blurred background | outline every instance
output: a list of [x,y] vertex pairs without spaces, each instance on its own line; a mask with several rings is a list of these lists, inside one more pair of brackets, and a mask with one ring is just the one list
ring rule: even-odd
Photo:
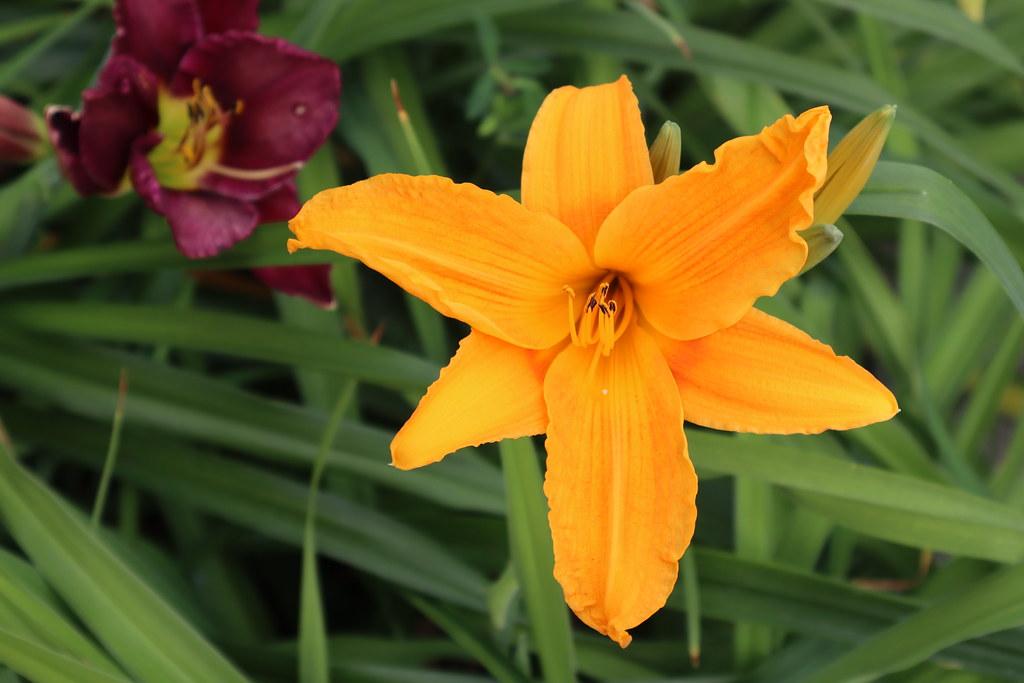
[[[830,258],[759,305],[853,357],[892,388],[903,410],[893,421],[858,430],[810,437],[749,437],[689,428],[690,451],[701,477],[698,529],[668,607],[637,629],[625,651],[571,617],[551,576],[541,442],[517,441],[515,463],[490,446],[466,450],[422,471],[400,472],[389,466],[388,442],[468,329],[429,310],[365,267],[322,251],[287,255],[283,223],[260,226],[251,238],[213,258],[191,262],[176,250],[164,218],[150,211],[135,193],[82,199],[64,179],[44,140],[29,157],[0,165],[0,515],[0,681],[320,681],[449,683],[603,681],[996,683],[1024,680],[1024,276],[1024,5],[1018,0],[717,0],[279,0],[260,4],[261,28],[339,63],[343,81],[339,126],[297,177],[300,196],[383,172],[436,173],[517,196],[523,147],[532,117],[550,88],[632,78],[650,141],[667,119],[682,128],[683,168],[709,158],[720,143],[820,103],[833,107],[833,145],[864,116],[888,103],[899,105],[895,124],[871,181],[838,224],[845,240]],[[114,29],[109,1],[4,0],[0,5],[0,92],[40,115],[48,104],[77,105],[105,59]],[[329,262],[336,307],[328,309],[267,289],[248,268]],[[324,465],[317,500],[310,495],[316,461]]]

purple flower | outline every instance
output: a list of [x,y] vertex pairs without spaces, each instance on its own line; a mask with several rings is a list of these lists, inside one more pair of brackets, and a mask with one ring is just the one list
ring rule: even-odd
[[[341,74],[334,63],[282,40],[256,34],[258,0],[117,0],[114,11],[117,28],[110,56],[93,87],[83,92],[81,111],[55,106],[46,111],[49,131],[64,173],[81,194],[115,194],[133,187],[151,208],[167,217],[179,250],[191,259],[213,256],[250,235],[259,223],[290,219],[299,209],[294,182],[295,173],[325,140],[337,122]],[[254,273],[270,286],[326,305],[332,302],[326,265],[254,269]]]

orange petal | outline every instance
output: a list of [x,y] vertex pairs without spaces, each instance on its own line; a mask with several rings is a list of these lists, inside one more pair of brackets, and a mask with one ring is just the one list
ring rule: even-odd
[[499,440],[544,433],[547,425],[547,414],[543,398],[543,377],[554,355],[550,352],[526,350],[473,330],[461,343],[455,356],[428,390],[411,417],[397,434],[391,444],[393,464],[400,469],[411,469],[432,463],[461,448]]
[[682,342],[659,336],[659,343],[677,381],[687,420],[704,426],[734,431],[783,434],[798,433],[818,433],[828,429],[850,429],[889,419],[899,411],[893,394],[868,372],[848,357],[835,355],[831,349],[790,324],[752,308],[737,324],[698,340]]
[[546,214],[527,210],[511,198],[439,177],[384,174],[351,185],[323,191],[308,201],[289,225],[297,238],[289,242],[290,251],[303,247],[329,249],[357,258],[446,315],[460,319],[476,329],[519,346],[540,349],[550,347],[568,335],[565,285],[586,291],[595,274],[588,255],[573,232]]
[[552,215],[573,229],[589,249],[593,243],[599,227],[611,210],[636,187],[654,183],[640,110],[629,79],[623,76],[613,83],[579,89],[571,86],[556,89],[547,96],[533,122],[524,155],[521,185],[522,201],[526,207]]
[[659,331],[675,339],[696,339],[737,322],[759,296],[774,294],[782,283],[799,272],[806,258],[807,246],[796,232],[809,226],[813,215],[813,194],[825,178],[829,114],[827,107],[818,107],[795,119],[788,115],[756,135],[734,139],[717,148],[715,165],[701,164],[658,185],[637,189],[610,214],[601,228],[594,250],[595,261],[602,267],[626,273],[635,289],[636,299],[646,318]]
[[625,631],[641,623],[665,604],[677,578],[678,562],[692,537],[696,516],[697,479],[686,450],[679,399],[673,378],[655,342],[635,324],[616,344],[610,356],[591,366],[595,348],[568,347],[554,360],[545,378],[544,391],[548,410],[546,494],[548,498],[555,559],[554,572],[563,589],[567,603],[585,623],[626,647],[632,637]]

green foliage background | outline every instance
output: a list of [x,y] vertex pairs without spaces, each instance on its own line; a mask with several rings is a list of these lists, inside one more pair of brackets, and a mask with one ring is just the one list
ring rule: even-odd
[[[285,254],[285,226],[266,226],[229,253],[201,263],[178,256],[162,218],[147,212],[136,197],[80,199],[61,181],[52,158],[22,172],[6,171],[0,189],[0,414],[11,441],[0,439],[0,680],[44,683],[318,681],[447,683],[605,681],[993,683],[1024,680],[1024,396],[1020,368],[1024,346],[1024,88],[1024,6],[1017,0],[991,0],[981,25],[944,0],[626,0],[283,0],[265,3],[263,29],[338,60],[345,74],[341,122],[330,142],[300,174],[302,194],[385,171],[441,173],[499,191],[516,192],[525,132],[549,88],[632,76],[652,135],[666,118],[682,125],[685,166],[706,158],[726,138],[755,131],[784,112],[827,102],[834,110],[834,141],[864,114],[888,102],[900,107],[884,160],[840,226],[847,237],[834,256],[762,305],[861,361],[892,386],[904,411],[890,423],[813,437],[746,437],[691,429],[689,447],[701,477],[700,520],[676,593],[625,652],[573,621],[552,578],[540,455],[529,440],[465,451],[425,470],[402,474],[388,466],[388,440],[465,332],[352,262],[331,257],[339,308],[330,312],[261,290],[239,268],[319,260],[324,253]],[[0,6],[0,90],[33,104],[77,103],[105,55],[112,28],[108,3],[92,0],[5,0]],[[389,84],[395,78],[423,149],[417,155],[397,122]],[[88,520],[105,462],[113,482],[98,526]],[[128,378],[122,433],[111,440],[121,370]],[[311,472],[322,465],[319,497],[311,498]]]

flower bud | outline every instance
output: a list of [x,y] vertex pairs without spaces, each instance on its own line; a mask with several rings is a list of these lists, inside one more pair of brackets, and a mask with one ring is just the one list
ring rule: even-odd
[[0,163],[28,164],[47,154],[45,125],[41,117],[10,98],[0,95]]
[[958,0],[958,4],[962,12],[970,19],[976,23],[980,23],[984,20],[985,8],[985,0]]
[[815,197],[815,213],[813,223],[817,225],[835,223],[864,187],[877,162],[895,117],[896,106],[887,105],[867,116],[845,136],[829,155],[826,179]]
[[671,176],[679,173],[681,153],[681,131],[679,126],[671,121],[666,121],[661,128],[650,148],[650,158],[655,184],[659,183]]
[[800,273],[801,275],[812,269],[831,254],[843,240],[844,235],[835,225],[827,224],[819,224],[799,232],[800,237],[807,243],[808,249],[807,259]]

